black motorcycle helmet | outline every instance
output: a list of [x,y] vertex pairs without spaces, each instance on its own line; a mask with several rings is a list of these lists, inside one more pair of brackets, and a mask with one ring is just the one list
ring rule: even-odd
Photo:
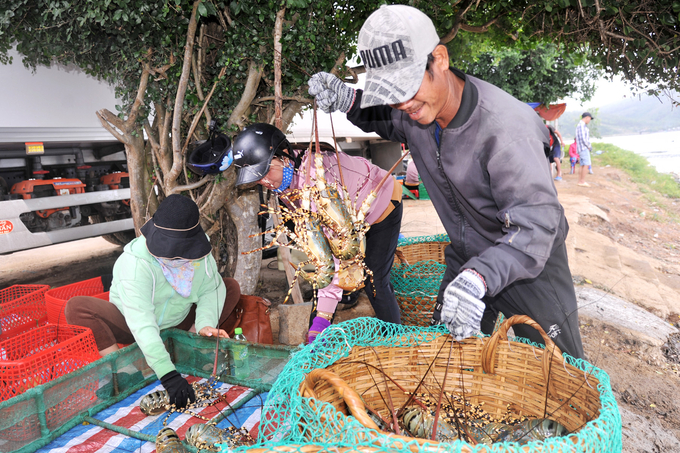
[[187,165],[191,171],[199,175],[220,173],[219,168],[225,155],[230,151],[231,145],[231,140],[226,134],[220,134],[210,138],[201,144],[195,147],[188,158]]
[[264,123],[257,123],[246,127],[235,139],[233,145],[233,164],[236,168],[238,173],[236,186],[248,184],[259,181],[269,172],[270,165],[274,156],[283,156],[295,159],[290,144],[282,131],[271,125]]

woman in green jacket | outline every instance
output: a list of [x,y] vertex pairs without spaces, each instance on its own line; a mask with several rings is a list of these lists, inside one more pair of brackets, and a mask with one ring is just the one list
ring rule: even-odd
[[228,337],[226,331],[219,328],[234,308],[240,297],[240,287],[234,279],[221,277],[211,252],[211,245],[200,224],[198,207],[190,198],[172,194],[162,202],[153,217],[140,228],[142,235],[129,243],[114,265],[109,301],[87,296],[78,296],[69,300],[65,309],[67,323],[92,328],[99,351],[102,356],[118,350],[118,344],[137,342],[148,364],[159,377],[170,398],[170,402],[180,408],[196,400],[192,387],[176,370],[160,337],[161,330],[174,327],[208,336]]

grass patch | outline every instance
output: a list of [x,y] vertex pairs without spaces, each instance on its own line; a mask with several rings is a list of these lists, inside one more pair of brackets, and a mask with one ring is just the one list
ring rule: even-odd
[[680,185],[671,175],[660,173],[651,165],[647,159],[631,151],[625,150],[613,145],[605,143],[593,143],[593,151],[603,151],[601,155],[597,155],[593,152],[592,157],[593,163],[600,166],[604,166],[609,165],[620,169],[627,173],[633,181],[643,187],[654,191],[671,198],[680,198]]

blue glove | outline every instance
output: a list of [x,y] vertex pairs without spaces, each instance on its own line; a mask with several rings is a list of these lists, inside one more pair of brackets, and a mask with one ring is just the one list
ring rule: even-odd
[[480,300],[486,294],[486,285],[481,275],[474,271],[466,269],[457,276],[447,287],[444,293],[441,320],[447,327],[454,338],[459,341],[469,337],[476,332],[480,330],[482,317],[485,309],[485,304]]
[[356,95],[356,91],[348,86],[337,77],[329,73],[324,72],[320,72],[313,75],[308,82],[309,87],[308,91],[311,96],[315,96],[318,107],[327,114],[337,110],[346,113],[350,110],[354,102]]
[[313,343],[317,335],[318,335],[331,325],[330,321],[327,320],[319,316],[316,316],[313,321],[309,329],[308,334],[307,343],[309,344]]
[[229,168],[229,167],[233,162],[233,150],[234,149],[230,148],[223,158],[221,165],[218,169],[223,172],[224,171]]

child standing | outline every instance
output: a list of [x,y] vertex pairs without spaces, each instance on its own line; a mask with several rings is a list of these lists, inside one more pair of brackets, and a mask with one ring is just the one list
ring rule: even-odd
[[575,172],[575,167],[577,160],[578,162],[578,158],[577,145],[575,140],[574,143],[570,145],[569,150],[569,152],[571,168],[570,174],[574,174]]

